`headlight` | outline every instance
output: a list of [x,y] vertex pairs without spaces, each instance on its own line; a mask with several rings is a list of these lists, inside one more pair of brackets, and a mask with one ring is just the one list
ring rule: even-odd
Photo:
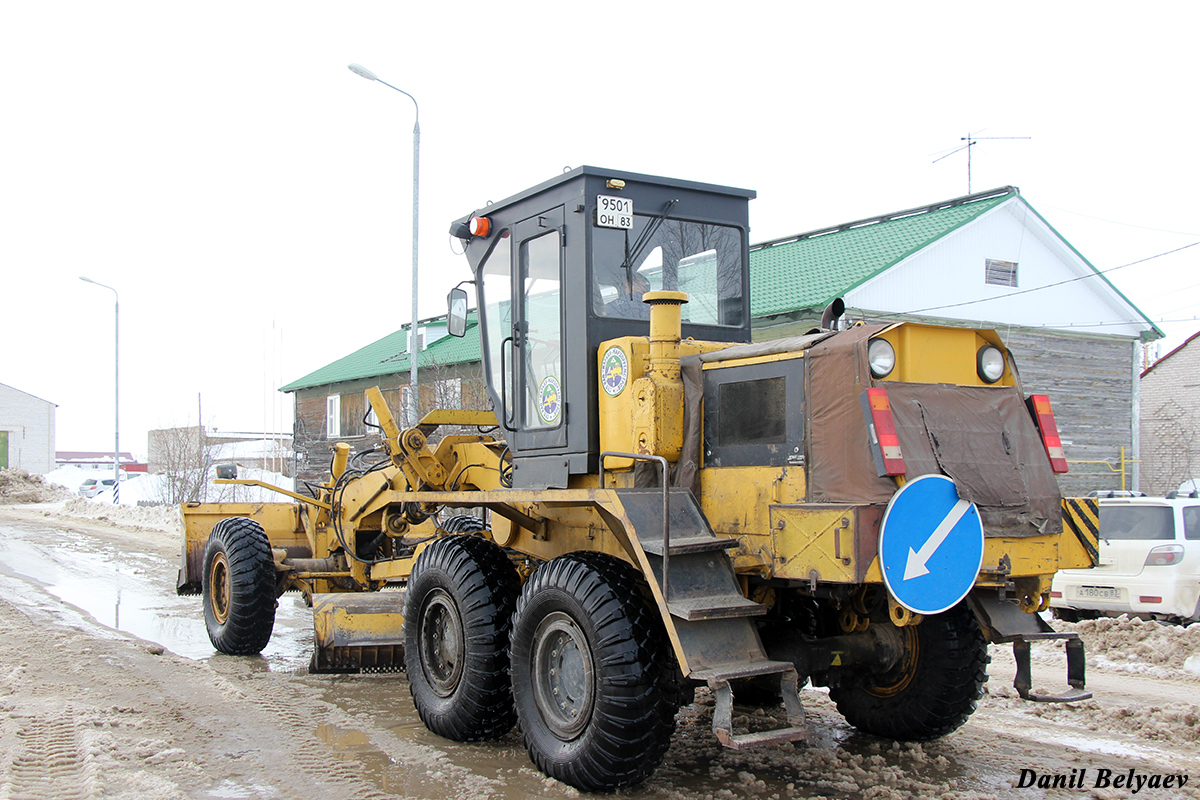
[[871,374],[876,378],[883,378],[888,376],[893,370],[895,366],[895,352],[892,346],[887,340],[876,338],[869,341],[867,354]]
[[986,345],[977,352],[977,372],[980,379],[989,384],[997,382],[1004,375],[1005,363],[1003,354],[996,346]]

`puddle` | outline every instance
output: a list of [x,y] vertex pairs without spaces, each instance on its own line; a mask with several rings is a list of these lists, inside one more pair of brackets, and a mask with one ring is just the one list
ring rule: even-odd
[[[201,661],[217,654],[207,636],[200,597],[175,595],[176,563],[152,554],[123,552],[112,546],[97,547],[97,541],[79,532],[54,529],[52,539],[47,537],[48,528],[7,521],[0,527],[0,572],[38,586],[56,598],[86,613],[99,625],[159,644],[176,654]],[[307,669],[312,647],[312,615],[299,594],[285,594],[279,601],[273,635],[262,656],[268,670],[290,673]]]

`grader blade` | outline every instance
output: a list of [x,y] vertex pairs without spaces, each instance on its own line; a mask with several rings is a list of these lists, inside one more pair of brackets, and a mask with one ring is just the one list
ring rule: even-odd
[[401,591],[382,591],[366,593],[313,594],[314,636],[314,651],[310,665],[311,673],[345,673],[402,671],[404,667],[404,653],[403,610],[405,594]]

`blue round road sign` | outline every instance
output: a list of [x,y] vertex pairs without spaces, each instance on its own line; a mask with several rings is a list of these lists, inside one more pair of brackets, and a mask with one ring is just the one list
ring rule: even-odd
[[984,531],[977,507],[960,498],[954,482],[948,477],[930,474],[919,477],[907,483],[892,497],[882,521],[879,542],[879,560],[885,583],[898,602],[915,613],[936,614],[951,608],[964,598],[974,584],[983,559]]

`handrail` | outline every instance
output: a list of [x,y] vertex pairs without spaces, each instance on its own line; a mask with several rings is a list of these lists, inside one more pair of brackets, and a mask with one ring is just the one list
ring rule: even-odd
[[658,463],[662,471],[663,503],[663,542],[662,565],[663,569],[662,586],[662,594],[665,606],[668,602],[669,588],[669,568],[670,534],[669,515],[670,511],[669,492],[668,462],[664,457],[660,456],[613,451],[605,451],[600,454],[599,476],[600,488],[605,488],[604,475],[604,460],[609,457],[620,457],[640,461],[652,461]]

